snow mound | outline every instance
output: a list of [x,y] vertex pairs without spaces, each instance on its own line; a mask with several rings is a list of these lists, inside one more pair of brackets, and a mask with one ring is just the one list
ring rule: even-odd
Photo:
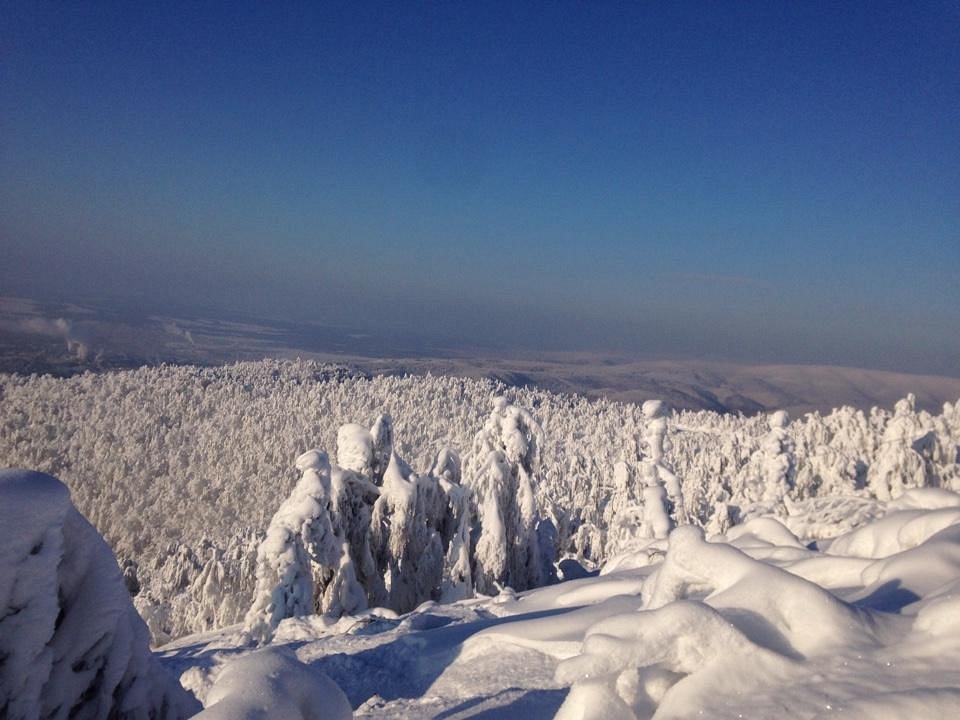
[[279,648],[267,648],[243,656],[228,663],[217,677],[206,697],[207,708],[195,717],[201,720],[344,720],[352,717],[351,707],[345,695],[335,683],[323,673],[300,663],[292,653]]
[[851,556],[865,558],[883,558],[916,547],[941,530],[960,521],[960,508],[945,507],[934,510],[905,510],[892,512],[877,521],[837,539],[831,544],[827,551],[831,555]]
[[[960,677],[954,664],[960,657],[960,599],[960,516],[949,493],[904,492],[904,503],[931,509],[899,510],[834,540],[827,554],[797,548],[798,540],[774,519],[757,518],[708,543],[699,527],[683,526],[671,533],[666,557],[644,581],[641,610],[608,615],[587,628],[579,652],[561,659],[556,668],[555,682],[572,687],[555,717],[564,720],[614,718],[759,717],[852,717],[856,718],[953,717],[960,711]],[[529,631],[519,641],[530,646]],[[498,637],[508,639],[509,633],[498,629]]]
[[0,689],[0,715],[11,720],[42,718],[189,718],[200,706],[152,659],[147,628],[135,611],[114,556],[96,530],[73,508],[67,488],[50,475],[24,470],[0,470]]
[[[629,567],[526,591],[504,588],[495,596],[480,596],[445,605],[426,603],[404,616],[376,608],[336,621],[315,616],[284,620],[270,647],[287,644],[310,672],[322,671],[346,693],[358,717],[401,719],[427,717],[521,717],[530,720],[593,720],[787,718],[936,718],[957,716],[960,693],[960,518],[950,519],[954,501],[941,495],[928,509],[896,510],[853,531],[809,546],[771,518],[759,517],[707,540],[699,527],[682,524],[663,541],[662,554],[639,549]],[[180,667],[208,667],[209,652],[229,658],[229,643],[213,635],[164,650]],[[849,538],[869,536],[900,551],[878,558],[839,554],[834,549],[857,545]],[[875,511],[881,514],[895,503],[878,503]]]

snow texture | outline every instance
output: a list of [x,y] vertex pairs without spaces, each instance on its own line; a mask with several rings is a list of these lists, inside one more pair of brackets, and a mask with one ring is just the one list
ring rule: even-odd
[[[679,526],[668,537],[664,554],[652,560],[643,550],[631,568],[588,576],[524,592],[509,591],[446,605],[428,603],[403,616],[378,609],[334,621],[317,617],[285,620],[280,624],[273,644],[288,647],[311,672],[323,672],[343,689],[358,717],[407,718],[523,717],[528,718],[718,718],[928,718],[955,717],[960,711],[960,518],[954,514],[960,496],[940,489],[912,490],[906,510],[896,501],[877,504],[878,517],[859,528],[822,541],[831,551],[813,549],[774,517],[757,518],[708,540],[698,526]],[[246,649],[233,645],[228,634],[188,637],[163,650],[179,668],[201,668],[211,654],[228,669]],[[197,690],[208,698],[219,677],[210,672]]]
[[349,720],[352,716],[352,710],[346,697],[336,684],[321,672],[307,667],[298,661],[293,653],[275,648],[267,648],[244,656],[228,663],[221,671],[206,695],[206,708],[195,717],[199,720]]
[[[403,459],[418,477],[436,477],[461,525],[455,534],[447,517],[440,532],[445,558],[439,597],[464,597],[477,585],[490,592],[514,579],[490,578],[486,560],[497,566],[496,512],[490,511],[479,576],[471,562],[479,535],[465,542],[463,522],[475,533],[488,497],[474,492],[487,456],[474,453],[474,439],[489,421],[494,397],[529,413],[543,432],[530,485],[537,514],[536,543],[525,534],[526,558],[538,555],[549,580],[553,553],[588,570],[624,568],[662,556],[669,526],[693,522],[715,536],[748,519],[774,514],[795,534],[809,540],[828,539],[879,517],[881,504],[915,488],[960,489],[960,403],[946,403],[939,414],[919,410],[909,396],[892,411],[845,408],[793,418],[743,417],[705,412],[647,410],[638,405],[586,399],[527,388],[507,388],[494,382],[444,377],[367,377],[317,363],[268,361],[207,368],[167,366],[63,378],[0,375],[0,458],[59,476],[71,490],[75,504],[105,536],[118,558],[127,585],[156,642],[244,621],[257,586],[257,553],[274,512],[291,493],[301,474],[290,472],[290,460],[313,446],[336,452],[339,464],[331,465],[332,504],[353,570],[371,608],[391,602],[369,543],[371,515],[392,453]],[[433,467],[442,450],[462,457],[462,491],[453,490]],[[340,427],[357,423],[338,445]],[[326,591],[328,575],[320,572],[317,582]]]
[[148,629],[135,611],[114,556],[96,530],[73,508],[67,488],[50,475],[23,470],[4,470],[0,472],[0,686],[0,716],[13,720],[45,718],[187,718],[198,709],[197,704],[150,655]]

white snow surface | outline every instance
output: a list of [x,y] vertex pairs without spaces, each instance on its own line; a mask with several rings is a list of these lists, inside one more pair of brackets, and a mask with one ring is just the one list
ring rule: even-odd
[[[572,398],[443,378],[326,378],[314,365],[265,363],[210,370],[166,368],[68,380],[3,378],[0,457],[58,471],[117,550],[120,568],[95,530],[72,508],[67,490],[49,476],[21,471],[6,478],[0,521],[0,573],[0,717],[186,717],[198,707],[161,672],[157,659],[216,717],[343,717],[342,692],[359,717],[687,718],[960,717],[960,404],[946,404],[940,416],[916,411],[912,397],[868,414],[847,408],[792,420],[783,412],[752,418],[673,412],[660,401],[638,407]],[[130,597],[162,647],[150,657],[145,627],[131,608]]]
[[268,648],[248,654],[229,663],[217,677],[206,695],[207,708],[194,717],[200,720],[345,720],[352,716],[351,708],[344,693],[322,672],[310,669],[298,661],[293,653],[281,648]]
[[[376,608],[337,620],[316,616],[283,620],[270,647],[295,654],[304,667],[326,675],[342,688],[360,718],[553,718],[569,719],[703,718],[943,718],[960,716],[960,515],[954,510],[960,496],[940,489],[918,489],[907,503],[878,503],[878,518],[837,538],[819,541],[829,552],[820,551],[771,515],[736,527],[728,534],[709,537],[692,524],[676,528],[666,542],[666,552],[652,562],[643,550],[632,567],[519,593],[508,591],[445,605],[427,603],[404,616]],[[251,656],[234,629],[184,638],[158,651],[165,662],[207,700],[231,665]]]

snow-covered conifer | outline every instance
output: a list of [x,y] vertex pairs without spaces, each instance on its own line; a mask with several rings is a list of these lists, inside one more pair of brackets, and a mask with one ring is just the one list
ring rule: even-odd
[[22,470],[0,470],[0,689],[0,716],[14,720],[78,717],[105,720],[109,718],[151,718],[173,720],[190,717],[200,705],[161,668],[150,653],[148,630],[134,608],[115,559],[102,537],[72,506],[67,488],[50,475]]
[[921,487],[927,484],[927,477],[924,459],[913,446],[920,433],[920,427],[915,411],[915,397],[911,394],[895,403],[894,413],[884,428],[877,459],[870,467],[868,475],[868,486],[878,500],[888,500],[898,497],[906,488]]
[[337,595],[352,597],[356,583],[350,565],[343,566],[340,561],[344,550],[342,539],[337,537],[331,524],[331,497],[330,466],[326,453],[313,449],[297,458],[296,466],[303,474],[290,496],[283,502],[272,519],[265,538],[259,547],[257,562],[257,584],[253,603],[245,619],[246,629],[254,639],[262,641],[269,638],[282,619],[315,613],[318,604],[315,596],[314,565],[333,570],[341,577]]
[[474,561],[474,579],[477,590],[491,595],[508,586],[521,590],[543,584],[549,576],[549,569],[542,567],[542,553],[537,533],[537,525],[540,519],[537,500],[534,490],[544,432],[529,412],[511,405],[504,398],[496,398],[492,412],[482,430],[476,435],[464,475],[465,484],[474,492],[477,504],[478,536]]

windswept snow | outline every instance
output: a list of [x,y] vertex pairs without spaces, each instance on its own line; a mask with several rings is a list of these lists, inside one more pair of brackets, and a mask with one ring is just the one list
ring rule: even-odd
[[[883,719],[955,717],[960,709],[960,517],[933,533],[901,534],[911,522],[929,531],[943,524],[937,508],[908,512],[880,505],[881,518],[836,539],[830,547],[850,546],[856,534],[888,534],[902,539],[886,544],[886,556],[870,558],[809,549],[773,517],[749,523],[743,531],[707,538],[698,528],[683,525],[670,533],[664,558],[651,564],[519,593],[508,593],[445,605],[428,604],[400,618],[379,609],[331,623],[288,619],[280,624],[275,644],[290,648],[305,665],[325,673],[345,691],[358,717],[399,718],[507,717],[580,719],[599,718],[808,718],[847,717]],[[182,672],[195,664],[229,666],[243,649],[226,633],[184,639],[163,650],[165,661]],[[958,501],[933,490],[928,504]]]

